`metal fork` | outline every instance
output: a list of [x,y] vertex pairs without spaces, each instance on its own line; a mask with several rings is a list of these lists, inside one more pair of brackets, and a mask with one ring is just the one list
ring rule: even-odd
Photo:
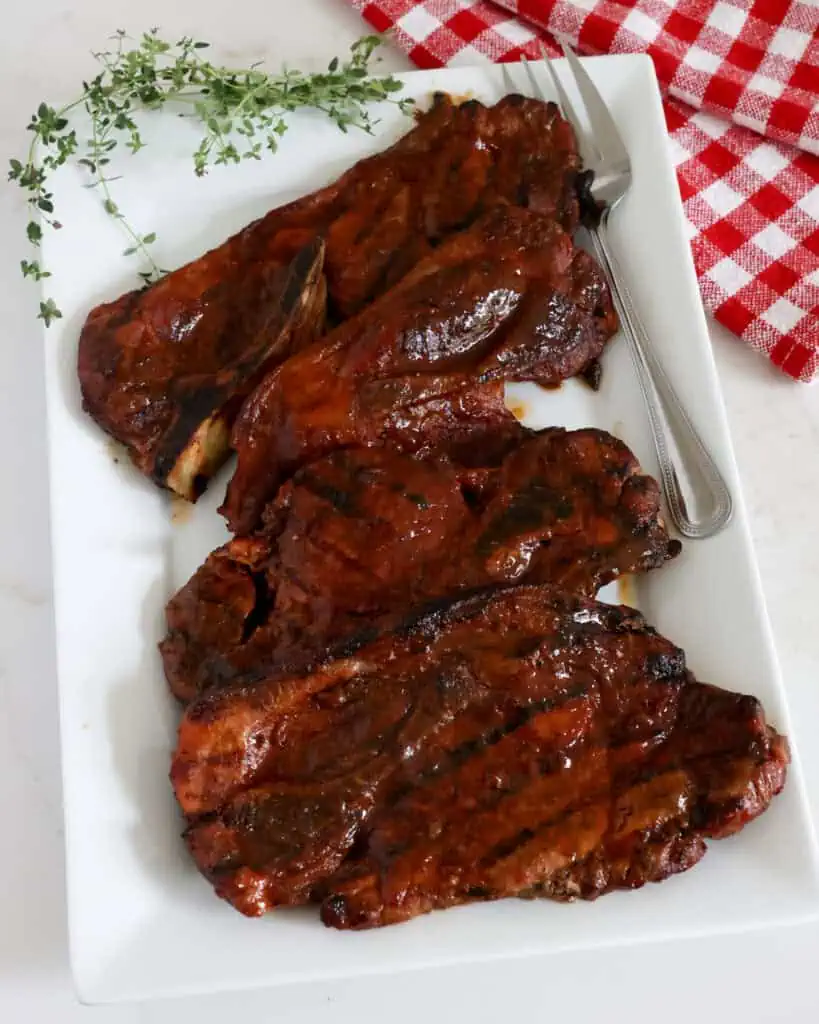
[[[591,193],[602,209],[599,225],[590,232],[596,255],[608,277],[616,310],[629,346],[647,409],[665,494],[671,517],[681,534],[692,539],[704,539],[718,533],[732,519],[733,503],[727,485],[693,425],[656,354],[627,287],[625,275],[609,240],[607,230],[609,218],[631,185],[631,164],[628,153],[612,117],[590,76],[564,39],[557,36],[587,111],[592,134],[585,132],[542,44],[541,53],[554,83],[562,114],[574,127],[584,165],[595,173]],[[536,95],[542,99],[547,99],[529,63],[524,59],[522,63]],[[504,79],[510,91],[518,91],[507,65],[503,65]],[[685,482],[691,500],[687,501],[681,483],[681,477]],[[693,514],[689,505],[696,506]]]

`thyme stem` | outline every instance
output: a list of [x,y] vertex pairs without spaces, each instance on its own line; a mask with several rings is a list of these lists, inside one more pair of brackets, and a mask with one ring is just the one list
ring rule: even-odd
[[[211,166],[261,158],[263,148],[274,153],[287,127],[286,116],[306,106],[321,111],[345,133],[351,125],[371,133],[373,126],[369,105],[385,101],[397,103],[402,111],[409,112],[412,100],[395,98],[403,84],[392,76],[373,77],[370,58],[382,39],[369,35],[354,43],[347,61],[332,60],[326,72],[306,74],[291,69],[272,76],[256,65],[238,70],[210,63],[201,54],[210,44],[185,37],[172,44],[161,38],[156,28],[133,40],[120,29],[114,35],[115,48],[92,54],[103,69],[84,86],[81,95],[58,109],[41,102],[27,129],[33,133],[25,161],[11,159],[8,178],[24,188],[32,215],[26,229],[28,241],[36,249],[41,244],[43,225],[56,230],[62,226],[54,217],[53,194],[47,190],[49,175],[80,150],[76,130],[68,125],[68,114],[83,106],[91,123],[91,134],[77,162],[90,173],[105,211],[117,220],[130,241],[123,254],[140,256],[144,267],[139,276],[147,283],[164,273],[149,252],[156,233],[140,234],[129,222],[112,195],[107,171],[112,152],[121,141],[132,154],[144,146],[137,119],[140,114],[182,104],[191,108],[184,116],[197,118],[205,130],[193,157],[193,169],[201,177]],[[38,259],[21,260],[22,275],[39,281],[51,276]],[[62,315],[52,298],[42,299],[38,316],[48,324]]]

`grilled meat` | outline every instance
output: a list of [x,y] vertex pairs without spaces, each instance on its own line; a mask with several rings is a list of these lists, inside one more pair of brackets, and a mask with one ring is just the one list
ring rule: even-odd
[[[510,96],[491,108],[473,101],[457,107],[441,95],[417,126],[388,150],[358,164],[331,185],[268,214],[210,252],[145,289],[130,292],[91,311],[80,336],[78,367],[85,409],[103,429],[127,447],[137,467],[158,483],[193,501],[226,455],[232,422],[244,397],[263,372],[309,341],[323,326],[325,290],[333,317],[343,320],[384,292],[447,235],[499,204],[532,205],[571,232],[578,220],[577,192],[579,164],[573,132],[552,104]],[[291,332],[293,318],[306,317],[307,330]],[[319,238],[326,238],[325,280],[321,278],[323,248]]]
[[687,869],[703,857],[706,839],[732,834],[763,811],[785,782],[788,744],[767,725],[757,700],[698,683],[686,670],[683,652],[652,630],[637,612],[572,596],[549,585],[527,585],[476,593],[421,614],[345,658],[329,659],[309,675],[260,678],[199,698],[184,714],[171,773],[176,796],[189,821],[185,838],[196,862],[219,894],[246,915],[256,916],[278,906],[320,901],[324,923],[338,928],[363,928],[402,921],[435,908],[511,895],[590,899],[616,888],[633,888]]
[[508,207],[493,210],[469,230],[452,237],[421,262],[391,291],[319,342],[294,356],[266,378],[246,403],[233,432],[239,459],[222,510],[233,533],[249,533],[257,524],[263,508],[284,480],[299,466],[339,447],[389,444],[407,451],[444,450],[472,442],[475,432],[495,429],[504,419],[502,381],[531,380],[549,386],[579,372],[596,359],[617,325],[609,293],[599,269],[552,220],[528,210]]
[[[485,212],[503,204],[535,209],[570,233],[577,227],[580,214],[578,199],[586,195],[574,133],[555,105],[511,94],[490,108],[474,100],[456,106],[446,95],[437,94],[431,110],[420,116],[417,126],[391,148],[356,165],[336,183],[313,197],[307,220],[324,219],[328,247],[327,272],[331,310],[338,319],[346,319],[398,282],[414,265],[451,233],[465,228]],[[302,219],[299,201],[283,211],[284,217]],[[318,219],[312,210],[325,209]]]
[[625,573],[641,572],[659,566],[679,551],[679,543],[669,538],[659,517],[659,492],[655,480],[640,473],[637,461],[626,445],[604,432],[591,429],[568,432],[558,428],[535,433],[514,424],[468,465],[419,459],[381,448],[342,450],[300,469],[267,509],[264,529],[252,537],[238,538],[216,551],[167,605],[168,635],[161,645],[167,678],[176,697],[188,702],[202,689],[225,682],[260,663],[281,668],[310,665],[327,648],[371,630],[427,601],[490,584],[520,581],[553,582],[573,592],[591,596],[604,584]]
[[126,446],[136,466],[158,484],[194,501],[229,453],[231,428],[243,401],[271,367],[321,332],[324,322],[325,286],[322,274],[324,243],[315,240],[284,265],[253,260],[238,236],[219,250],[147,288],[96,308],[87,319],[79,340],[78,371],[85,410],[114,438]]

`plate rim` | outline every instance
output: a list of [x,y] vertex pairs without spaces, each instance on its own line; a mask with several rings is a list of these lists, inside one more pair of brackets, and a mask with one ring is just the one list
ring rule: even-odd
[[[819,848],[802,769],[786,685],[782,675],[753,542],[728,419],[689,246],[685,288],[696,327],[716,428],[722,437],[723,465],[731,480],[736,510],[735,525],[741,532],[742,547],[754,582],[754,599],[762,632],[760,640],[769,654],[781,697],[781,727],[791,740],[792,760],[788,784],[797,791],[812,863],[814,886],[812,905],[806,897],[804,914],[794,913],[755,924],[725,922],[724,928],[676,929],[667,935],[641,935],[614,940],[604,937],[599,943],[575,942],[561,948],[570,951],[660,941],[705,934],[735,934],[767,926],[811,920],[819,916]],[[71,840],[70,800],[64,799],[66,874],[70,957],[74,984],[81,1003],[92,1004],[135,1000],[156,996],[192,994],[303,983],[308,980],[354,978],[395,972],[394,965],[367,965],[359,971],[316,972],[259,979],[258,983],[215,981],[209,988],[196,984],[149,990],[120,985],[119,991],[107,990],[104,977],[92,976],[81,962],[80,949],[84,942],[77,903],[79,897],[76,868],[71,865],[79,850]],[[65,401],[54,381],[54,334],[44,330],[46,354],[46,411],[48,426],[49,515],[53,584],[63,793],[72,791],[71,767],[64,752],[70,730],[67,713],[69,700],[59,640],[61,609],[71,590],[59,578],[56,553],[60,545],[59,496],[54,480],[60,452],[53,438],[54,402]],[[410,962],[399,969],[416,971],[458,963],[481,963],[547,955],[555,950],[522,951],[512,948],[505,952],[442,957],[426,963]],[[652,84],[650,101],[656,118],[664,125],[660,94],[651,60],[646,54],[619,54],[585,58],[583,63],[612,62],[650,76]],[[431,71],[409,71],[398,76],[412,89],[412,82],[473,72],[501,74],[498,66],[489,63],[478,65],[457,65]],[[661,169],[667,185],[672,184],[677,200],[673,205],[678,225],[684,234],[685,218],[671,159],[668,155]]]

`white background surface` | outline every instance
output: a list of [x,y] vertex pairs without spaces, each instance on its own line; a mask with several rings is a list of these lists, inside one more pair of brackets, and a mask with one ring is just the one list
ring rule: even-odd
[[[441,1021],[494,1021],[520,1015],[623,1024],[658,1018],[667,1024],[686,1021],[803,1022],[819,1020],[819,986],[816,979],[819,925],[740,936],[598,952],[256,993],[94,1009],[79,1006],[73,996],[66,951],[58,740],[51,609],[41,333],[35,321],[36,295],[18,279],[25,214],[21,198],[9,186],[0,190],[0,287],[3,338],[0,347],[0,415],[2,499],[0,503],[0,1022],[95,1022],[99,1024],[208,1024],[242,1016],[300,1024]],[[716,327],[713,336],[758,555],[816,817],[819,813],[819,617],[815,581],[819,572],[819,388],[794,385]],[[363,32],[361,21],[338,0],[235,0],[228,4],[211,0],[144,0],[138,6],[122,0],[40,0],[36,5],[4,2],[0,46],[0,155],[21,154],[26,141],[22,128],[39,101],[70,97],[91,66],[86,54],[118,26],[136,32],[157,23],[170,35],[190,33],[218,43],[217,55],[241,66],[260,58],[318,67]],[[388,62],[396,69],[408,66],[397,53]]]

